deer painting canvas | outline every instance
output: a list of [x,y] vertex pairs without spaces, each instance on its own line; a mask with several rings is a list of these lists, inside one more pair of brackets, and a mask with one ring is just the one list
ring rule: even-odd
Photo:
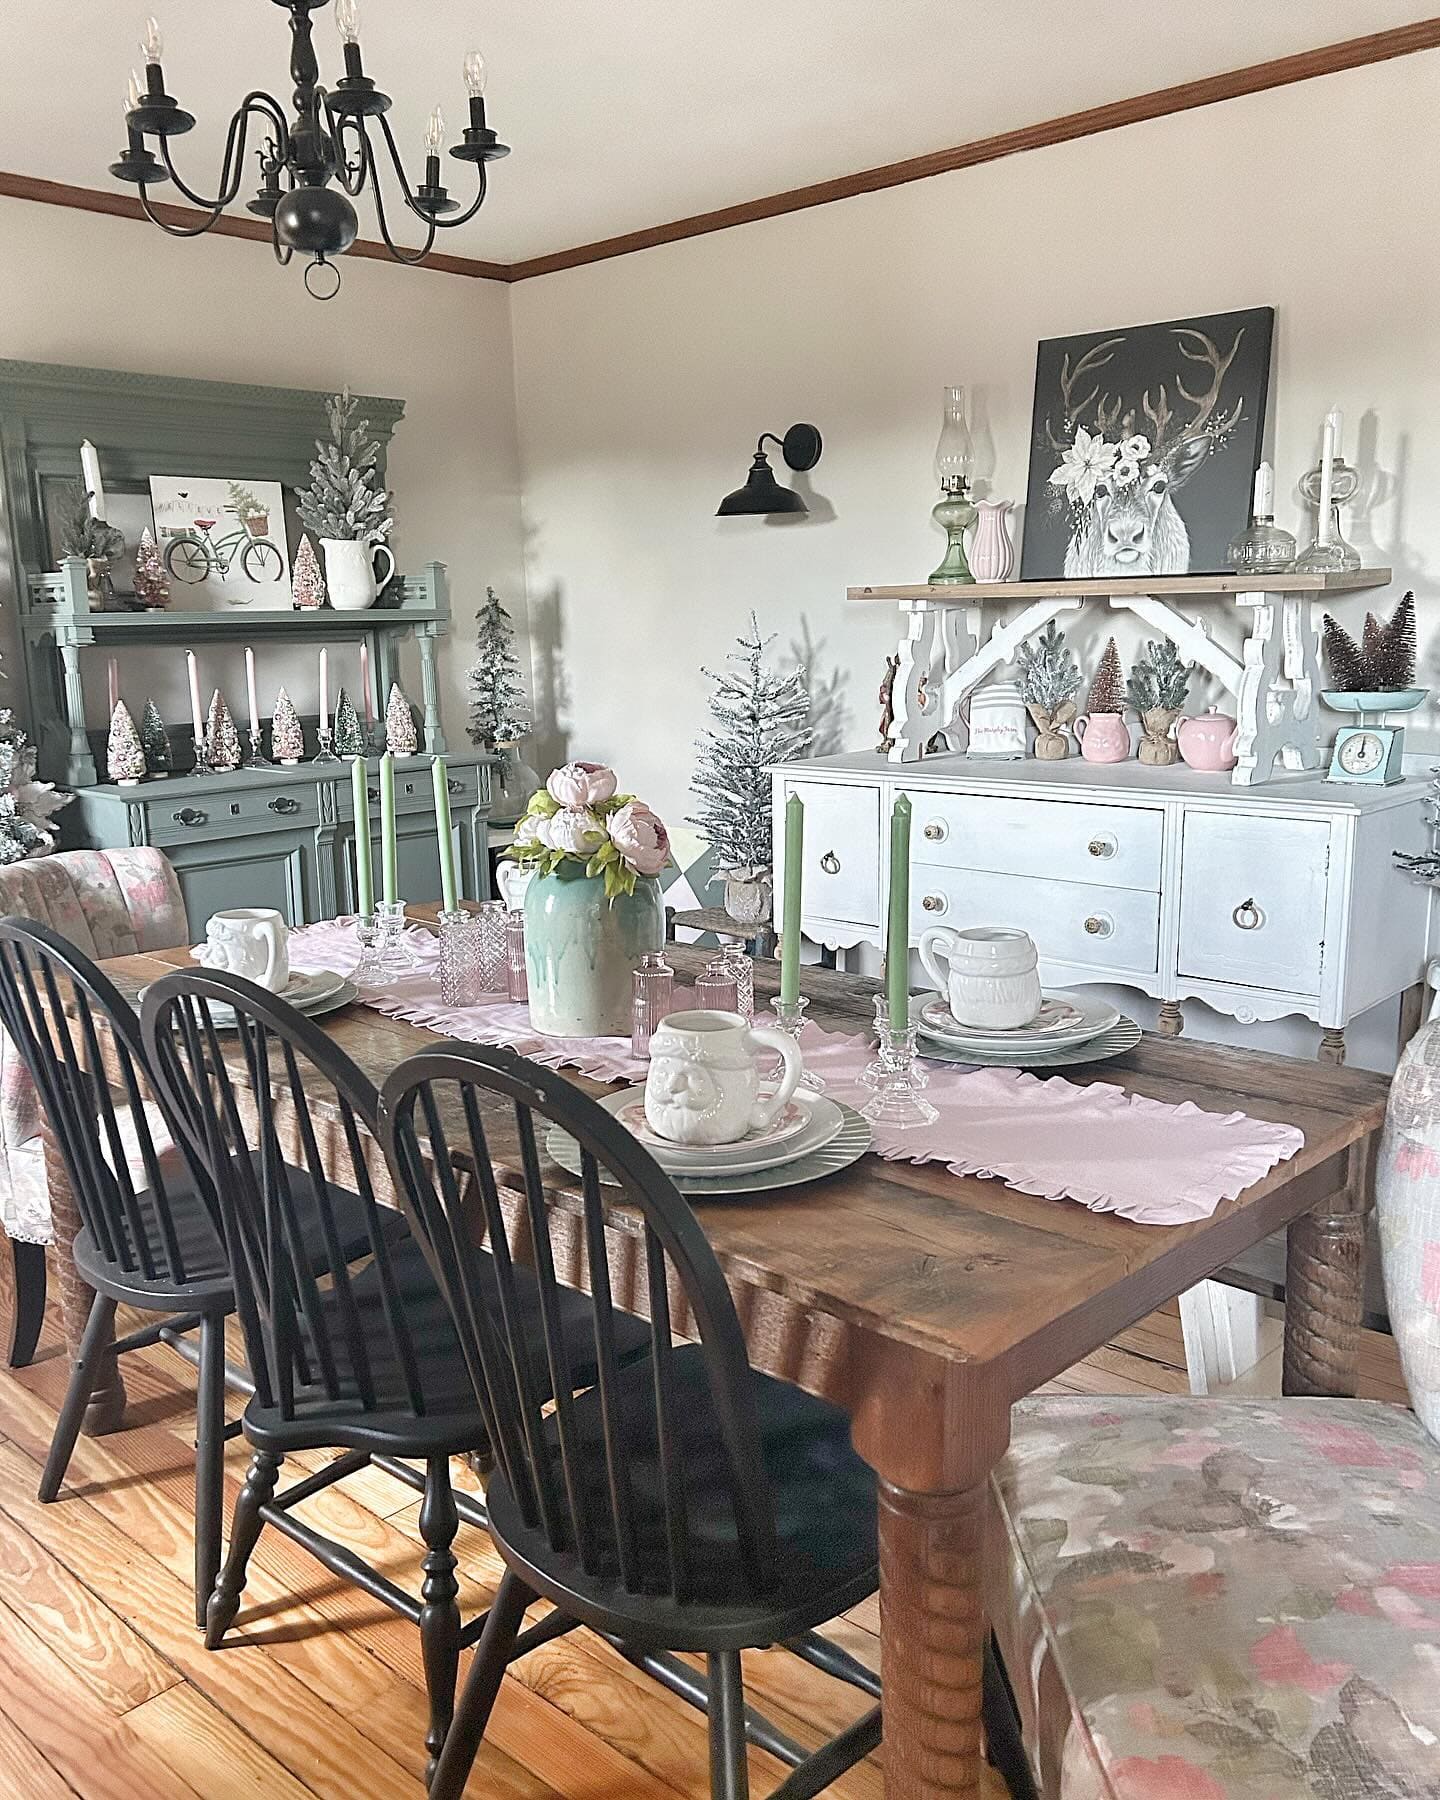
[[1262,308],[1044,341],[1039,345],[1021,579],[1038,579],[1214,573],[1226,569],[1229,540],[1246,524],[1254,473],[1262,452],[1274,311]]

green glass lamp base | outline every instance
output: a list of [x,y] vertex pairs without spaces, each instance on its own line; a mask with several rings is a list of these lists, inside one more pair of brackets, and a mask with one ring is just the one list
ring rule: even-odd
[[930,585],[973,585],[975,579],[969,567],[964,546],[964,533],[978,518],[978,509],[962,494],[946,494],[932,510],[932,517],[947,533],[947,550],[941,564],[927,577]]

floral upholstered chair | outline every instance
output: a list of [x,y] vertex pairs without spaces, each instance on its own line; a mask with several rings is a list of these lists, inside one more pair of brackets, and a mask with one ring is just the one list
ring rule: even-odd
[[[188,942],[185,907],[174,870],[161,850],[146,847],[64,852],[0,867],[0,914],[45,922],[94,959],[180,946]],[[52,1237],[49,1199],[41,1152],[39,1099],[20,1057],[0,1034],[0,1222],[14,1250],[16,1297],[11,1366],[30,1360],[44,1305],[44,1246]]]
[[1013,1714],[999,1686],[987,1699],[987,1726],[1003,1760],[1027,1763],[1045,1800],[1440,1800],[1440,1450],[1407,1408],[1353,1400],[1077,1399],[1040,1397],[1016,1407],[1010,1452],[994,1477],[994,1534],[987,1559],[987,1608],[1021,1724],[1025,1756],[1016,1755]]

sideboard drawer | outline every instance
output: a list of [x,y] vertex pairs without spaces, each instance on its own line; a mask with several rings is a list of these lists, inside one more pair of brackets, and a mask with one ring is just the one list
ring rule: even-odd
[[953,868],[983,869],[1014,875],[1054,877],[1062,880],[1159,892],[1164,815],[1157,809],[980,795],[912,794],[914,808],[913,861]]
[[147,813],[150,841],[158,845],[176,844],[235,831],[251,832],[262,829],[313,827],[319,822],[318,793],[313,783],[289,787],[264,787],[229,793],[221,784],[222,778],[217,778],[215,791],[186,800],[147,799]]
[[984,925],[1018,927],[1030,933],[1043,961],[1077,964],[1119,974],[1152,974],[1158,969],[1159,897],[1156,893],[986,872],[915,867],[911,878],[911,927],[914,938],[936,924],[958,929]]
[[786,783],[787,791],[798,794],[804,803],[803,906],[806,914],[851,923],[879,926],[880,816],[879,791],[874,788],[799,781]]
[[1323,956],[1330,828],[1328,821],[1253,817],[1198,811],[1187,812],[1183,825],[1179,933],[1179,974],[1314,997],[1319,994]]

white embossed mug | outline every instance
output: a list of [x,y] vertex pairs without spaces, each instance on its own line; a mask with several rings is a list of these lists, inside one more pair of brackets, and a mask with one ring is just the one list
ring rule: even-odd
[[206,926],[206,942],[192,951],[197,961],[211,970],[239,975],[277,994],[283,991],[289,982],[288,931],[281,913],[269,908],[237,908],[214,912]]
[[923,933],[918,950],[924,969],[946,1000],[954,1020],[965,1026],[998,1030],[1018,1029],[1032,1022],[1039,1014],[1043,1000],[1035,945],[1026,932],[1015,928],[978,927],[961,930],[938,926]]
[[[733,1143],[772,1124],[792,1097],[803,1074],[803,1059],[794,1039],[772,1028],[751,1027],[739,1013],[696,1009],[666,1015],[652,1036],[645,1099],[646,1122],[657,1135],[677,1144],[707,1146]],[[761,1095],[761,1068],[757,1051],[773,1050],[784,1062],[780,1084],[773,1094]]]

